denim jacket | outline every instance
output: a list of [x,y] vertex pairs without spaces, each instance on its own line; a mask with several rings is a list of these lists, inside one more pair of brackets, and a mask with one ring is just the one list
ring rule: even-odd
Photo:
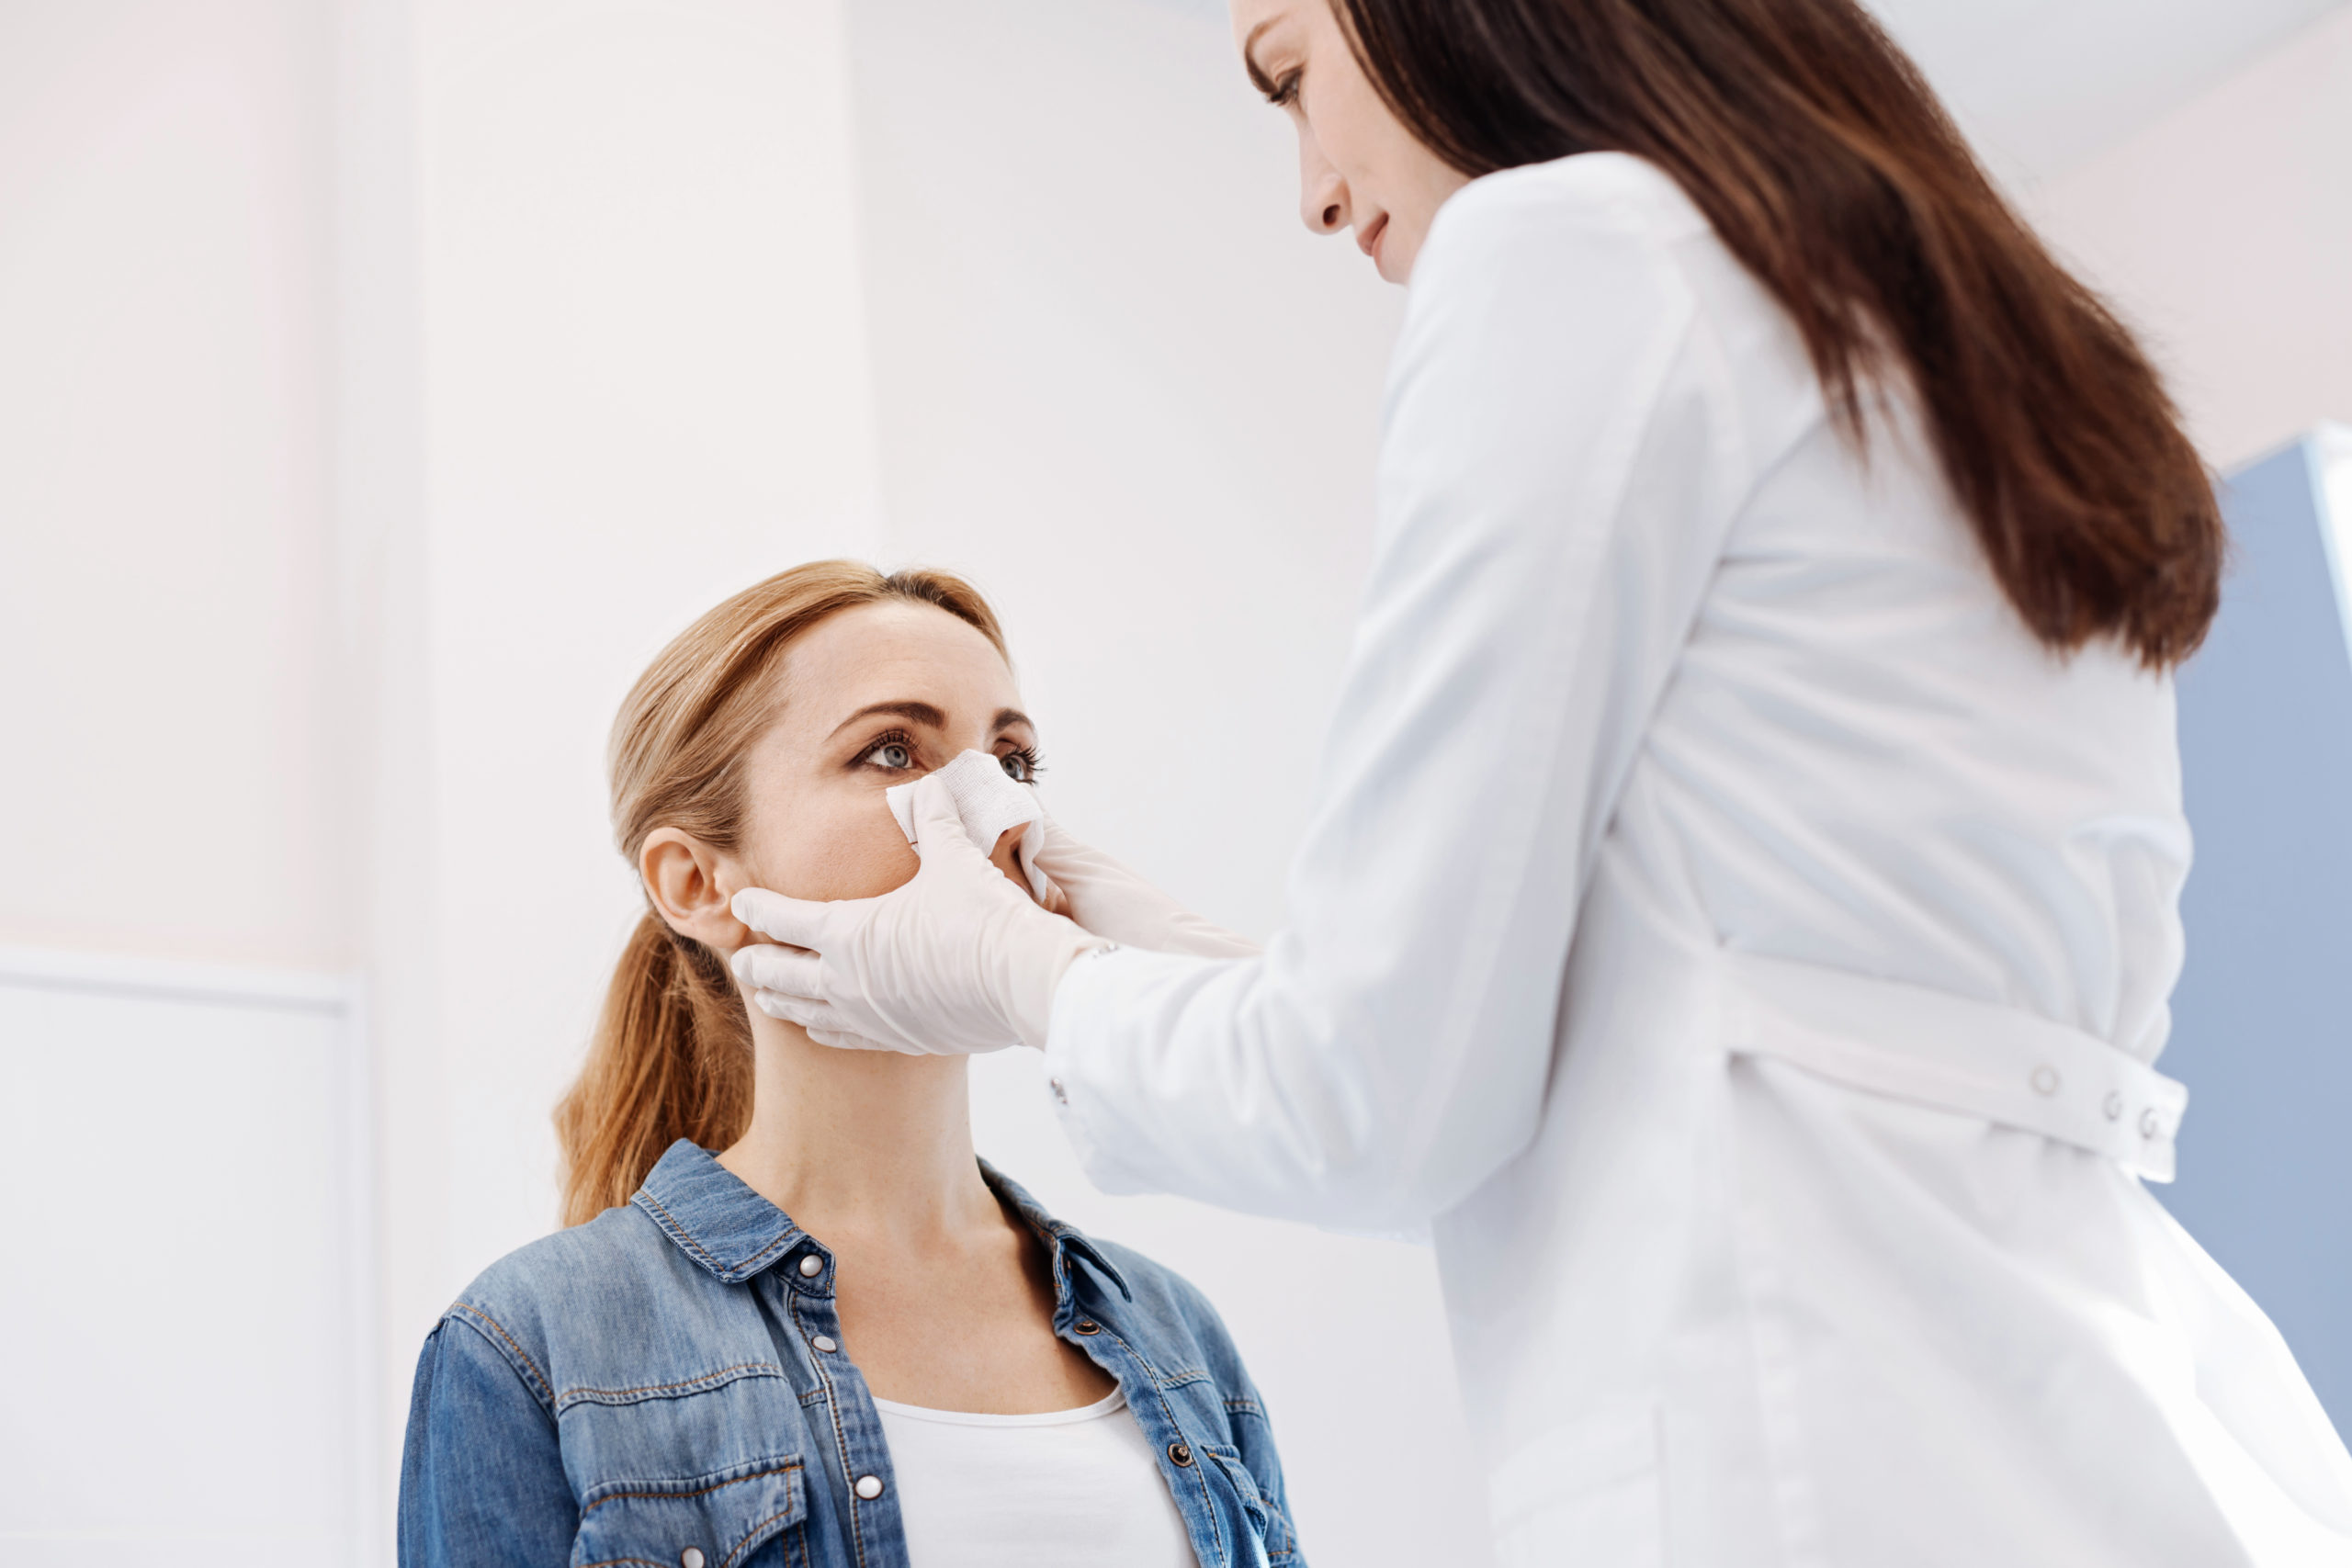
[[[523,1247],[487,1270],[446,1314],[426,1342],[415,1377],[401,1474],[398,1554],[403,1568],[907,1568],[895,1479],[876,1405],[841,1340],[830,1251],[690,1142],[672,1145],[629,1204]],[[1186,1280],[1126,1249],[1092,1240],[1046,1214],[1023,1190],[983,1163],[983,1177],[1050,1250],[1057,1334],[1115,1378],[1151,1446],[1204,1568],[1272,1568],[1299,1563],[1268,1417],[1215,1310]]]

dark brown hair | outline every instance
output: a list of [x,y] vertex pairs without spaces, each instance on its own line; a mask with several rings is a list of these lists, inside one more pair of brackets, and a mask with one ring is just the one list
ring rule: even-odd
[[[975,626],[1002,655],[1006,649],[998,619],[976,588],[948,573],[913,569],[886,575],[859,561],[828,560],[796,567],[738,593],[701,616],[658,655],[628,694],[614,725],[608,752],[611,816],[617,846],[634,869],[645,840],[657,827],[677,827],[723,852],[740,847],[745,797],[744,758],[775,716],[777,672],[793,642],[829,616],[855,606],[892,601],[930,604]],[[673,930],[648,908],[617,962],[581,1075],[554,1113],[562,1156],[562,1221],[574,1225],[628,1200],[669,1145],[681,1136],[717,1149],[741,1135],[752,1104],[752,1041],[744,1003],[718,953]]]
[[1364,71],[1398,118],[1438,156],[1470,176],[1593,150],[1637,154],[1674,176],[1723,241],[1794,319],[1840,426],[1861,439],[1864,383],[1891,367],[1915,388],[1937,456],[2000,584],[2035,637],[2060,650],[2110,634],[2149,667],[2171,666],[2196,649],[2217,608],[2224,536],[2211,484],[2157,375],[2133,338],[2095,295],[2063,269],[2001,197],[1917,70],[1854,0],[1331,0]]

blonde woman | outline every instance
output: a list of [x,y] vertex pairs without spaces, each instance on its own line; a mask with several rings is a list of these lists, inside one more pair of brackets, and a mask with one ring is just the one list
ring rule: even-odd
[[[623,704],[610,749],[613,824],[650,904],[616,971],[587,1066],[557,1115],[568,1166],[564,1230],[503,1258],[470,1286],[429,1337],[416,1376],[401,1487],[400,1561],[415,1568],[574,1563],[732,1568],[790,1563],[858,1568],[1296,1563],[1279,1463],[1263,1408],[1214,1308],[1184,1280],[1130,1251],[1078,1234],[974,1155],[963,1058],[831,1049],[747,1006],[728,963],[751,934],[729,915],[730,895],[755,885],[821,898],[873,896],[905,882],[918,863],[883,794],[976,750],[1026,784],[1039,764],[993,613],[956,578],[826,561],[788,570],[712,609],[660,655]],[[993,856],[1018,881],[1014,832]]]

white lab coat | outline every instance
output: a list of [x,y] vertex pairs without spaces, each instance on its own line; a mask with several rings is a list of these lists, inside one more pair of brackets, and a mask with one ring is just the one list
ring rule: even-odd
[[1835,431],[1795,332],[1668,177],[1629,156],[1596,153],[1486,177],[1446,204],[1421,254],[1388,390],[1373,575],[1285,925],[1261,960],[1215,962],[1127,951],[1080,960],[1057,993],[1046,1063],[1069,1132],[1098,1183],[1348,1227],[1431,1225],[1502,1563],[2132,1566],[2352,1562],[2352,1464],[2275,1330],[2140,1184],[2168,1172],[2180,1090],[2153,1071],[2182,949],[2176,901],[2188,862],[2169,683],[2104,644],[2062,659],[2036,645],[1996,586],[1902,400],[1884,406],[1863,459]]

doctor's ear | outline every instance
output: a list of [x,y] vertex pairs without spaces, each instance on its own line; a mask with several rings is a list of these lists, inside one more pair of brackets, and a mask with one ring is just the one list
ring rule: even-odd
[[662,827],[649,835],[639,852],[639,867],[642,882],[654,909],[675,931],[710,946],[730,952],[754,940],[747,928],[732,917],[729,906],[732,893],[748,885],[731,859],[680,829]]

